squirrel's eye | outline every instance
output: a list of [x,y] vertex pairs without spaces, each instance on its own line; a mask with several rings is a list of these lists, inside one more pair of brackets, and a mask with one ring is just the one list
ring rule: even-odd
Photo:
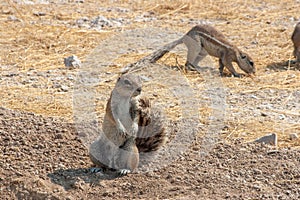
[[125,84],[130,85],[130,83],[126,78],[124,81]]
[[249,63],[252,67],[254,64],[254,62],[253,61],[249,61]]
[[244,59],[248,56],[241,54],[241,58]]

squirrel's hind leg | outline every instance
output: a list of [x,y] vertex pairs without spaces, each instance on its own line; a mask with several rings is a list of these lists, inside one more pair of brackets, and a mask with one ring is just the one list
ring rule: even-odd
[[91,173],[101,173],[99,172],[103,173],[105,171],[103,170],[105,169],[96,167],[92,167],[87,170]]

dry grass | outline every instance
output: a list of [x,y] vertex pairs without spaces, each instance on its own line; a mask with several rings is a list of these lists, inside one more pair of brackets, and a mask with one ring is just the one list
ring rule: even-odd
[[[292,58],[292,47],[290,36],[295,23],[292,19],[299,19],[299,3],[293,0],[282,1],[272,0],[267,2],[263,1],[256,1],[194,0],[160,1],[156,0],[144,1],[134,1],[128,0],[112,1],[108,3],[90,0],[85,0],[84,4],[73,3],[61,4],[37,4],[31,5],[17,4],[10,0],[0,3],[0,24],[1,28],[0,35],[0,56],[1,66],[14,66],[20,72],[26,72],[32,69],[39,71],[55,70],[63,68],[63,58],[72,55],[76,55],[83,61],[90,52],[102,41],[110,36],[123,30],[146,26],[167,27],[179,31],[186,32],[192,25],[188,24],[188,19],[197,19],[204,22],[213,23],[215,27],[222,31],[235,44],[252,55],[257,67],[257,77],[253,79],[249,78],[238,80],[231,78],[224,78],[222,83],[234,93],[252,93],[266,89],[286,90],[292,93],[299,90],[300,86],[299,66],[295,65],[283,67],[282,62]],[[34,88],[20,85],[2,85],[0,89],[1,101],[0,106],[16,109],[29,111],[45,115],[58,116],[72,120],[72,91],[62,93],[55,90]],[[100,7],[123,7],[132,10],[121,15],[125,18],[134,19],[147,11],[160,20],[145,22],[134,22],[119,28],[108,28],[100,32],[91,30],[65,26],[64,21],[74,21],[82,17],[94,17],[102,14],[108,17],[118,17],[119,13],[100,11]],[[225,137],[243,137],[252,139],[264,133],[275,132],[282,134],[282,145],[300,146],[299,141],[293,142],[288,141],[287,133],[299,132],[299,125],[291,125],[282,132],[274,122],[262,123],[253,120],[249,121],[241,119],[241,121],[227,122],[231,126]],[[121,67],[144,56],[144,54],[123,55],[113,62],[117,65],[111,70],[118,73]],[[172,66],[184,63],[184,58],[173,54],[168,54],[160,62]],[[185,73],[185,76],[192,86],[200,85],[204,80],[195,73]],[[199,108],[201,113],[200,122],[205,123],[211,109],[206,104]],[[179,116],[178,104],[175,100],[171,109],[167,110],[167,114],[174,119]],[[103,113],[105,100],[97,102],[99,113]],[[282,111],[274,110],[275,112],[299,116],[299,112]],[[16,16],[20,21],[18,22],[7,20],[10,15]],[[163,95],[168,92],[162,89],[159,97],[174,101]],[[45,12],[46,16],[35,16],[34,12]],[[108,89],[108,86],[99,86],[98,90]],[[114,80],[107,84],[112,88]],[[286,97],[284,102],[288,102],[290,98]],[[75,71],[65,73],[77,73]]]

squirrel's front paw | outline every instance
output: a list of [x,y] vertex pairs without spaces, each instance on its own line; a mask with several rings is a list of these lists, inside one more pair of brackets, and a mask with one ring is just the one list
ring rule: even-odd
[[233,76],[237,78],[241,78],[245,75],[237,73],[233,75]]
[[126,130],[124,126],[119,126],[118,129],[118,133],[123,136],[127,135],[126,134]]

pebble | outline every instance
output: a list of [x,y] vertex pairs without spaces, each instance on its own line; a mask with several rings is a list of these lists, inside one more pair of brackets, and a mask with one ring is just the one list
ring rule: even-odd
[[16,16],[12,15],[8,16],[7,19],[8,21],[12,21],[19,22],[20,21]]
[[277,135],[275,133],[271,133],[273,134],[266,135],[262,137],[255,140],[254,141],[254,142],[259,143],[263,143],[265,144],[277,146]]
[[151,81],[151,78],[150,78],[146,76],[140,76],[140,77],[143,81],[147,82]]
[[289,139],[291,140],[295,140],[299,138],[298,134],[297,133],[293,133],[289,135]]
[[45,16],[47,14],[43,12],[33,12],[33,15],[38,16]]
[[67,68],[71,69],[80,68],[81,66],[81,61],[76,57],[78,56],[73,55],[72,56],[65,58],[64,59],[64,63]]
[[61,91],[66,92],[69,90],[69,87],[64,85],[61,86]]
[[79,26],[82,26],[84,23],[89,22],[89,18],[87,17],[84,17],[80,18],[76,20],[76,24]]

